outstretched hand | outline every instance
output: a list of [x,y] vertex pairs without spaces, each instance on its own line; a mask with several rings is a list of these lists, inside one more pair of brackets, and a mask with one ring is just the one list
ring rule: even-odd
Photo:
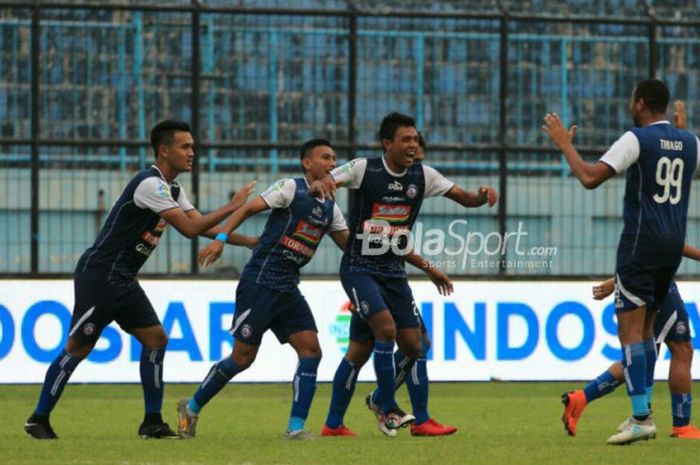
[[677,128],[682,129],[687,129],[687,115],[684,103],[682,100],[676,100],[674,103],[674,123]]
[[198,263],[205,269],[219,259],[222,254],[224,246],[223,242],[217,240],[211,242],[200,250],[198,256]]
[[615,284],[614,279],[609,279],[598,285],[592,288],[593,294],[593,298],[596,300],[602,300],[604,299],[613,293],[615,288]]
[[577,126],[573,125],[567,130],[556,113],[548,113],[544,118],[544,124],[542,127],[543,131],[547,133],[555,145],[562,150],[568,145],[571,144],[577,130]]
[[230,204],[236,209],[243,205],[246,201],[249,196],[254,192],[257,181],[251,181],[247,183],[241,188],[237,191],[232,199],[231,198]]
[[314,181],[309,185],[308,191],[312,196],[320,198],[322,200],[335,198],[336,186],[335,180],[329,175],[324,178],[320,180]]
[[491,207],[495,205],[498,199],[498,195],[497,191],[493,188],[489,186],[481,186],[479,189],[479,200],[484,203],[488,203],[488,206]]
[[438,290],[440,295],[447,296],[452,294],[454,289],[453,284],[448,275],[443,272],[435,267],[431,267],[427,273],[431,281],[434,283]]

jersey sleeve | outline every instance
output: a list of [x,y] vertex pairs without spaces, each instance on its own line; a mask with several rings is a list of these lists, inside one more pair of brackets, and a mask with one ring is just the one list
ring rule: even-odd
[[697,155],[696,170],[699,166],[700,168],[700,138],[699,140],[697,136],[695,137],[696,139]]
[[455,184],[455,183],[445,177],[435,169],[429,166],[424,165],[423,170],[425,178],[425,191],[424,196],[425,198],[432,197],[441,196],[448,192]]
[[346,222],[342,213],[340,209],[337,204],[334,204],[333,214],[333,218],[328,230],[329,234],[330,233],[346,230],[348,229]]
[[170,187],[165,181],[158,177],[154,176],[145,179],[138,185],[134,193],[134,202],[136,206],[142,209],[149,209],[156,213],[160,213],[173,208],[181,208],[180,204],[173,198]]
[[183,211],[187,212],[188,211],[195,210],[195,208],[191,203],[188,198],[182,186],[180,186],[180,189],[178,197],[176,201],[183,210]]
[[608,165],[617,173],[623,172],[638,160],[640,153],[640,148],[639,141],[632,131],[627,131],[617,140],[599,160]]
[[334,169],[331,173],[331,175],[337,183],[342,183],[343,186],[352,189],[358,189],[360,186],[364,177],[367,165],[367,158],[357,158]]
[[282,179],[273,184],[265,191],[260,195],[271,209],[282,208],[286,208],[290,206],[294,198],[296,190],[296,182],[292,179]]

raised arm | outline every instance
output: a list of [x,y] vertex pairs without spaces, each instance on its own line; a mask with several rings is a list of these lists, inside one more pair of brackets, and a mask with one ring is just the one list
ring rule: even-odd
[[[249,236],[233,232],[227,236],[226,243],[233,245],[246,247],[252,249],[258,244],[259,238],[256,236]],[[223,228],[219,227],[214,227],[200,234],[202,236],[213,239],[220,233],[224,232]],[[201,217],[201,213],[197,209],[187,211],[186,214],[192,218]]]
[[311,195],[322,198],[335,198],[335,192],[338,187],[346,187],[351,189],[355,189],[359,187],[363,179],[367,164],[367,158],[356,158],[334,169],[331,173],[321,180],[312,182],[309,186],[308,190]]
[[248,202],[237,210],[231,215],[215,237],[216,239],[201,249],[198,255],[198,261],[202,267],[207,267],[219,259],[223,251],[224,244],[223,237],[224,234],[228,242],[231,238],[232,231],[239,227],[246,219],[253,215],[270,208],[261,195]]
[[451,189],[444,194],[444,196],[465,207],[479,207],[488,203],[489,207],[493,206],[498,201],[498,194],[494,188],[486,186],[481,186],[477,192],[464,190],[455,184]]
[[556,113],[550,113],[545,116],[542,128],[549,136],[553,142],[563,153],[571,169],[572,173],[586,189],[594,189],[602,183],[614,175],[615,171],[607,164],[599,161],[595,163],[590,163],[583,160],[574,146],[572,141],[577,129],[576,124],[567,130],[564,126]]
[[226,217],[237,210],[242,205],[253,190],[255,185],[255,180],[243,186],[229,203],[209,213],[202,215],[190,215],[184,210],[178,206],[159,212],[159,216],[170,224],[183,235],[188,238],[192,238],[212,228]]
[[687,129],[687,115],[684,103],[682,100],[676,100],[674,103],[674,123],[677,128],[682,129]]

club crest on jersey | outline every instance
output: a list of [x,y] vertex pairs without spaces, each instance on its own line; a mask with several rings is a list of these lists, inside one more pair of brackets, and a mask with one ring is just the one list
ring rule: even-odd
[[411,209],[411,205],[386,204],[378,203],[373,203],[371,218],[373,220],[383,220],[392,223],[401,223],[409,220]]
[[251,326],[248,324],[244,324],[241,328],[241,334],[244,338],[248,338],[253,334],[253,330]]
[[418,195],[418,188],[415,184],[411,184],[407,187],[406,191],[406,195],[408,198],[413,199]]
[[680,336],[685,335],[687,332],[687,327],[684,322],[680,321],[676,323],[675,328],[676,333]]
[[95,333],[96,329],[96,325],[94,323],[90,322],[83,326],[82,331],[85,336],[91,336]]
[[403,186],[400,182],[396,181],[391,182],[393,183],[388,184],[387,189],[391,191],[403,191]]
[[312,209],[312,215],[317,217],[321,217],[323,214],[323,209],[317,206]]
[[162,184],[159,184],[156,190],[156,195],[162,198],[168,199],[172,198],[170,187],[170,186],[164,183],[160,183]]

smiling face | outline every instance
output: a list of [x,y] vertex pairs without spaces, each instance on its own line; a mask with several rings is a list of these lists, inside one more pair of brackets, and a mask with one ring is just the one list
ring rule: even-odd
[[193,159],[195,155],[194,150],[194,141],[191,133],[184,131],[177,131],[173,133],[171,143],[160,145],[158,155],[168,166],[173,172],[177,173],[188,172],[192,170]]
[[412,165],[419,147],[419,137],[416,128],[412,126],[399,126],[395,131],[393,139],[383,139],[382,141],[387,159],[393,164],[402,169],[406,169]]
[[331,147],[324,145],[319,145],[308,150],[305,156],[302,160],[302,164],[308,180],[311,182],[325,178],[336,166],[336,155],[334,151]]

